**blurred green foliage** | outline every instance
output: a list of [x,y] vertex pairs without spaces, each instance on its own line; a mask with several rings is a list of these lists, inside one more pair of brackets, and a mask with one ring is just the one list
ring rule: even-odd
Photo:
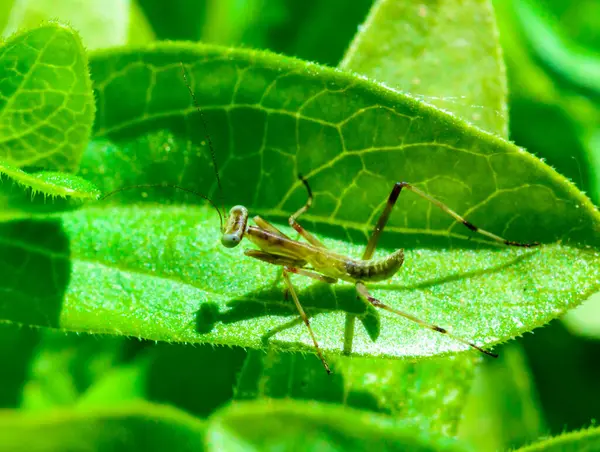
[[[352,42],[366,55],[364,40],[374,39],[382,63],[376,67],[355,60],[342,66],[404,90],[503,136],[507,119],[509,139],[539,157],[569,179],[598,206],[600,196],[600,1],[575,1],[495,0],[496,24],[487,13],[489,3],[474,1],[465,16],[456,15],[442,2],[431,2],[428,10],[409,1],[400,21],[388,13],[384,31],[364,23],[373,1],[221,0],[147,0],[115,2],[68,0],[10,0],[0,4],[0,28],[5,39],[17,32],[28,37],[22,46],[31,54],[21,62],[42,72],[26,86],[31,96],[41,85],[64,100],[64,110],[48,111],[57,99],[28,99],[25,105],[45,107],[26,116],[6,106],[14,85],[0,83],[0,145],[11,151],[3,153],[1,234],[4,253],[14,243],[24,239],[28,248],[2,267],[4,291],[0,293],[0,407],[14,410],[0,411],[0,450],[200,449],[290,449],[302,440],[308,449],[371,450],[376,446],[393,450],[508,450],[600,450],[600,432],[594,426],[600,416],[600,333],[600,296],[592,297],[583,308],[587,314],[570,313],[566,323],[559,320],[495,349],[502,357],[494,362],[464,354],[415,362],[339,357],[331,359],[338,372],[329,378],[314,355],[199,345],[159,343],[116,335],[66,333],[60,330],[59,316],[63,293],[48,298],[40,286],[65,287],[71,271],[63,265],[72,251],[55,212],[79,206],[73,198],[95,198],[98,190],[83,178],[113,170],[88,157],[92,151],[110,153],[110,147],[86,146],[94,108],[84,54],[71,50],[80,44],[67,28],[48,26],[25,32],[43,20],[58,18],[78,30],[88,50],[131,45],[147,45],[158,40],[186,40],[268,50],[335,67],[342,62]],[[493,50],[498,27],[509,87],[506,92],[499,54],[485,61],[492,77],[483,90],[471,89],[482,77],[467,81],[460,76],[484,59],[476,52],[460,53],[461,45],[491,36],[486,44]],[[66,146],[88,154],[86,171],[70,175],[77,162],[53,159]],[[479,18],[486,24],[474,34],[461,35],[458,28],[469,28],[455,17]],[[591,259],[586,275],[590,287],[597,287],[600,277],[597,260]],[[163,318],[142,310],[130,316],[164,328]],[[22,128],[6,128],[20,121],[39,132],[32,143]],[[38,162],[10,152],[35,149],[44,158]],[[371,21],[391,3],[381,0],[371,12]],[[31,224],[22,218],[43,214],[46,222]],[[111,283],[122,288],[132,283],[129,293],[135,299],[134,283],[119,280]],[[424,28],[411,27],[411,17],[426,19]],[[38,192],[66,198],[51,204]],[[28,268],[28,281],[15,282],[22,268]],[[442,48],[454,43],[434,59],[427,51]],[[496,288],[499,296],[511,296],[508,279],[506,289]],[[1,70],[10,81],[13,68],[5,64]],[[447,79],[456,78],[457,88],[448,90]],[[406,84],[396,82],[405,65]],[[99,245],[90,239],[87,248],[94,251]],[[39,42],[60,47],[51,52]],[[94,272],[85,282],[94,285]],[[508,119],[504,98],[508,92]],[[118,58],[103,69],[122,62]],[[63,69],[71,75],[55,76]]]

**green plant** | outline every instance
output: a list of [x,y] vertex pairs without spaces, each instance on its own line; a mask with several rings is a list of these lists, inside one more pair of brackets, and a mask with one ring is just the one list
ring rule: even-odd
[[[206,137],[214,144],[226,205],[243,204],[255,213],[281,224],[305,201],[305,191],[296,178],[298,171],[308,177],[315,192],[315,206],[302,222],[336,250],[359,257],[373,222],[395,181],[408,180],[435,195],[474,223],[513,240],[544,242],[538,250],[502,249],[475,238],[410,193],[402,194],[382,241],[382,250],[407,247],[405,268],[390,282],[372,286],[376,296],[489,348],[549,322],[599,291],[600,214],[592,202],[571,182],[541,160],[509,142],[505,74],[491,5],[477,0],[461,7],[377,1],[342,59],[353,28],[366,14],[371,2],[356,2],[327,46],[327,14],[343,6],[338,1],[296,12],[293,5],[274,0],[248,2],[251,14],[236,13],[234,2],[180,3],[168,13],[188,15],[198,7],[207,21],[175,29],[158,2],[144,1],[112,19],[112,27],[90,27],[94,5],[67,16],[93,46],[124,45],[86,53],[74,29],[53,22],[10,36],[0,50],[0,134],[3,210],[0,237],[3,298],[0,309],[6,343],[18,343],[8,353],[4,404],[27,410],[64,406],[62,413],[14,414],[0,428],[16,444],[31,432],[51,431],[50,449],[113,441],[116,428],[128,429],[132,447],[194,444],[227,449],[245,442],[265,449],[280,441],[289,445],[316,428],[328,444],[349,448],[371,448],[374,436],[391,448],[462,449],[468,441],[454,441],[480,357],[465,353],[461,345],[359,303],[351,286],[329,286],[298,280],[299,295],[335,374],[327,377],[311,352],[311,342],[291,303],[285,302],[276,269],[245,259],[241,251],[224,250],[218,243],[218,215],[201,199],[170,189],[130,190],[96,203],[98,194],[135,184],[178,184],[220,199]],[[463,421],[461,436],[483,447],[520,446],[545,433],[541,414],[521,431],[478,442]],[[40,0],[15,4],[7,15],[7,28],[29,24],[51,4]],[[238,43],[258,45],[330,63],[341,61],[338,70],[266,51],[227,47]],[[510,375],[529,374],[519,352],[503,348]],[[583,188],[598,202],[593,145]],[[183,82],[182,62],[207,120],[206,132]],[[168,42],[147,43],[157,37],[201,37],[214,43]],[[535,397],[507,384],[506,393],[531,402],[530,413],[538,413]],[[171,404],[208,420],[202,422],[162,405],[140,404],[139,399]],[[598,112],[598,106],[569,96],[570,109]],[[160,424],[150,439],[136,437],[147,422]],[[353,330],[352,357],[341,356],[342,343]],[[593,429],[570,438],[591,444],[599,434]],[[215,410],[232,399],[252,403]],[[193,348],[193,343],[235,346]],[[93,333],[85,336],[64,335],[63,331]],[[281,428],[268,428],[275,418]],[[286,397],[298,401],[268,401]]]

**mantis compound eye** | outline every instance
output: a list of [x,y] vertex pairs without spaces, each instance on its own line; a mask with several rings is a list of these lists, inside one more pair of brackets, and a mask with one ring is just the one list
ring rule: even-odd
[[248,218],[248,210],[243,206],[238,205],[233,207],[230,211],[228,219],[221,238],[222,245],[228,248],[232,248],[236,246],[241,242],[246,230]]

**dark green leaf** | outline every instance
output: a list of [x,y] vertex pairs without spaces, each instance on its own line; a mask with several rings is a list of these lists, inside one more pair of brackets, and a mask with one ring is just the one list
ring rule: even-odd
[[213,0],[196,1],[198,0],[179,0],[175,2],[166,3],[162,0],[138,0],[139,6],[143,13],[148,19],[150,25],[157,38],[161,40],[199,40],[205,21],[207,4]]
[[141,403],[107,409],[78,411],[58,411],[36,414],[22,414],[17,412],[5,411],[0,413],[0,435],[3,449],[13,451],[47,451],[90,450],[130,451],[134,450],[155,451],[173,450],[198,452],[204,450],[203,440],[205,427],[203,422],[171,407]]
[[[535,24],[528,21],[543,21],[545,17],[561,16],[560,24],[566,25],[555,31],[559,33],[586,29],[578,21],[597,21],[598,15],[581,13],[587,8],[593,10],[595,2],[580,2],[572,4],[559,1],[539,4],[538,12],[543,17],[521,16],[523,2],[498,0],[495,4],[498,16],[503,48],[507,63],[511,109],[511,138],[527,148],[531,152],[544,158],[562,174],[569,178],[588,194],[597,205],[600,201],[600,155],[598,142],[600,135],[600,109],[593,96],[585,96],[580,87],[574,86],[542,62],[548,56],[535,53],[528,39],[529,29],[535,28]],[[587,33],[579,33],[580,38],[586,37]]]
[[356,35],[340,67],[358,72],[402,91],[409,92],[482,128],[503,137],[507,135],[506,82],[492,6],[489,1],[471,0],[464,2],[415,2],[408,0],[377,0],[367,19]]
[[596,359],[600,354],[600,341],[581,338],[570,333],[561,321],[555,320],[548,325],[531,335],[526,335],[521,339],[539,398],[541,408],[548,428],[544,433],[555,436],[566,431],[577,430],[590,425],[590,421],[600,419],[599,406],[597,402],[600,398],[600,387],[597,383],[600,379],[600,370]]
[[[394,182],[406,179],[441,199],[476,224],[513,240],[541,240],[547,244],[536,250],[496,248],[411,193],[402,193],[382,240],[386,252],[399,245],[408,247],[405,267],[391,282],[372,284],[372,292],[386,302],[435,323],[451,327],[456,334],[490,346],[547,322],[596,291],[600,218],[588,199],[550,168],[512,144],[468,126],[459,120],[383,87],[337,71],[267,53],[180,44],[162,44],[146,52],[113,52],[96,55],[92,64],[99,107],[95,139],[85,155],[81,171],[106,191],[137,183],[176,183],[212,196],[218,194],[201,123],[184,86],[179,61],[184,61],[209,125],[228,203],[245,203],[253,213],[281,222],[305,202],[306,192],[296,177],[297,171],[307,175],[315,194],[314,209],[302,218],[305,226],[329,237],[326,242],[333,250],[358,257]],[[218,221],[213,209],[196,205],[204,200],[169,190],[128,191],[106,203],[62,215],[52,222],[5,226],[2,255],[9,270],[3,282],[13,293],[2,308],[2,318],[81,331],[116,333],[166,341],[209,342],[261,348],[267,338],[282,347],[313,349],[305,327],[299,323],[292,303],[284,301],[277,269],[244,257],[241,250],[224,250],[218,243]],[[326,286],[295,278],[301,301],[312,316],[316,335],[327,354],[342,352],[346,311],[362,320],[355,329],[354,354],[415,357],[464,350],[464,346],[401,319],[366,308],[349,285]],[[35,270],[55,277],[37,288],[26,287],[26,276]],[[165,205],[168,200],[188,202],[182,207]],[[290,329],[281,328],[290,319]]]
[[503,346],[498,350],[501,357],[497,360],[487,360],[478,369],[470,396],[465,406],[459,429],[459,438],[471,444],[475,450],[511,450],[534,440],[547,431],[534,381],[525,355],[520,344],[512,342]]
[[301,450],[356,451],[440,451],[463,450],[460,444],[453,440],[424,432],[413,426],[398,425],[389,419],[371,414],[337,406],[309,402],[272,401],[268,402],[252,402],[235,404],[219,412],[212,417],[207,429],[207,440],[210,450],[259,450],[264,451],[287,450],[295,450],[301,445]]
[[35,351],[39,338],[39,329],[24,327],[20,325],[9,324],[0,321],[0,361],[2,364],[2,372],[0,380],[0,408],[14,408],[21,404],[22,397],[22,391],[27,379]]
[[245,355],[244,351],[239,348],[214,347],[210,345],[197,346],[178,344],[160,344],[150,344],[131,362],[115,367],[86,391],[78,401],[78,407],[106,406],[142,398],[153,402],[168,403],[195,415],[206,417],[232,398],[236,375],[241,368]]
[[[545,3],[537,4],[533,1],[526,0],[515,3],[519,17],[522,22],[522,29],[534,51],[547,65],[574,84],[600,95],[600,82],[597,76],[600,72],[600,58],[598,54],[600,47],[600,39],[588,48],[579,45],[567,37],[572,26],[562,27],[560,18],[551,18],[547,11],[553,8]],[[596,21],[596,27],[600,26],[600,21],[598,17],[600,10],[597,4],[588,0],[573,8],[579,15],[587,9]],[[562,11],[563,15],[569,11]]]
[[68,406],[74,404],[84,392],[120,361],[121,349],[124,339],[120,337],[100,337],[96,335],[84,335],[66,334],[60,331],[46,329],[40,332],[40,340],[30,367],[21,406],[26,409],[44,409],[59,406]]
[[472,380],[475,358],[466,355],[423,360],[416,363],[403,360],[381,360],[361,358],[336,357],[331,363],[336,372],[332,375],[326,375],[319,359],[314,355],[283,353],[270,350],[266,353],[250,350],[236,387],[236,399],[246,399],[267,398],[309,400],[340,404],[349,407],[391,415],[404,422],[413,423],[428,431],[448,435],[455,434],[460,416]]

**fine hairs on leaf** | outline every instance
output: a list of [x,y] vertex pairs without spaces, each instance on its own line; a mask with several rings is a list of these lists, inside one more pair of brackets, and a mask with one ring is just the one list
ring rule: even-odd
[[[368,285],[373,297],[400,311],[410,312],[486,348],[546,323],[597,290],[592,270],[598,257],[583,248],[595,249],[597,215],[583,196],[551,169],[517,147],[409,97],[353,75],[262,51],[183,43],[159,43],[149,51],[114,50],[94,54],[90,61],[98,103],[94,137],[82,159],[80,173],[106,193],[130,185],[177,185],[212,198],[218,188],[199,115],[182,80],[181,62],[207,121],[224,192],[235,194],[238,204],[252,206],[252,213],[283,225],[306,201],[306,188],[297,173],[309,180],[315,203],[301,219],[337,255],[360,256],[395,181],[404,180],[459,212],[468,222],[517,240],[545,242],[539,249],[500,249],[479,238],[442,211],[411,193],[399,197],[377,247],[387,254],[404,246],[406,267],[389,280]],[[61,303],[29,304],[10,300],[16,311],[3,310],[5,319],[80,331],[109,332],[171,342],[215,343],[264,349],[266,337],[275,349],[314,350],[314,345],[292,302],[283,300],[279,270],[232,251],[225,252],[215,240],[221,231],[212,207],[164,189],[151,190],[143,200],[131,189],[98,204],[60,215],[61,233],[69,238],[69,284],[46,284],[43,295]],[[420,357],[463,351],[463,346],[359,301],[352,286],[319,284],[296,277],[293,282],[323,353],[330,356],[345,352],[346,313],[356,317],[351,353],[364,356]],[[11,230],[10,240],[31,244],[30,249],[48,250],[34,256],[47,264],[56,251],[38,242],[41,235],[25,230]],[[91,279],[104,288],[100,293],[88,284]],[[24,286],[25,300],[35,300]],[[369,133],[377,124],[378,134]]]

